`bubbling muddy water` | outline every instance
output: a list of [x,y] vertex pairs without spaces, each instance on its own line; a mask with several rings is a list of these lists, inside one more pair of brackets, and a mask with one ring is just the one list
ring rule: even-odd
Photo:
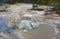
[[[44,17],[45,12],[44,11],[33,11],[33,10],[31,10],[29,11],[28,9],[26,9],[27,7],[25,5],[22,6],[22,5],[20,6],[20,5],[12,5],[10,6],[10,10],[8,10],[9,13],[8,14],[7,16],[6,13],[5,14],[0,15],[0,31],[1,31],[1,36],[0,39],[9,39],[10,38],[10,39],[58,39],[56,38],[56,35],[58,35],[59,32],[57,26],[60,26],[60,24],[59,24],[60,22],[59,21],[55,21],[50,19],[50,20],[44,19],[45,17]],[[17,25],[18,28],[25,27],[24,30],[23,29],[20,29],[18,31],[14,30],[11,27],[13,27],[13,25]],[[12,21],[12,25],[11,24],[9,26],[8,23],[10,22],[11,23],[10,21]],[[24,32],[25,28],[27,28],[27,32]],[[29,5],[28,8],[30,7]],[[33,15],[32,13],[34,13]],[[11,18],[9,19],[9,18]],[[10,27],[10,26],[12,26]],[[4,37],[4,36],[6,36]],[[25,6],[25,7],[24,6]],[[26,8],[25,8],[26,7]],[[21,15],[21,16],[20,15]],[[17,19],[18,19],[18,20]],[[17,21],[16,20],[17,20]],[[37,27],[36,27],[37,26]],[[6,37],[7,37],[7,38]],[[10,37],[11,37],[11,38]]]
[[[11,37],[11,39],[12,39],[12,37],[15,39],[53,39],[56,38],[56,35],[58,35],[59,32],[57,26],[59,26],[59,24],[60,22],[59,21],[55,21],[50,19],[50,20],[46,20],[47,19],[43,20],[43,18],[41,18],[39,20],[41,19],[42,21],[37,21],[37,18],[38,16],[36,17],[36,20],[37,22],[35,22],[33,18],[32,19],[30,17],[23,17],[23,18],[21,17],[20,21],[17,22],[19,24],[17,24],[18,27],[21,27],[21,26],[23,27],[26,26],[25,28],[27,28],[28,31],[25,33],[20,30],[15,32],[14,31],[11,27],[9,27],[8,22],[10,21],[8,19],[1,16],[0,18],[0,24],[1,26],[0,26],[0,29],[2,31],[5,32],[5,33],[3,33],[3,35],[7,35],[8,38]],[[3,39],[6,38],[7,39],[6,37],[1,37],[1,39]],[[31,26],[31,23],[33,26]],[[8,34],[8,33],[11,33],[11,34]],[[14,23],[13,24],[14,25]],[[35,25],[37,25],[35,26]],[[36,26],[38,26],[36,27]],[[35,27],[33,28],[33,27]],[[32,20],[33,19],[33,20]],[[22,29],[23,30],[23,29]],[[24,29],[25,30],[25,29]],[[7,34],[6,33],[7,33]],[[12,36],[12,37],[11,36]]]

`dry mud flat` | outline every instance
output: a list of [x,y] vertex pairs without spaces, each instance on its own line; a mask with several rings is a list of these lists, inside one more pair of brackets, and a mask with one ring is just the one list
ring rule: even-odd
[[45,15],[45,19],[49,19],[56,20],[60,21],[60,15],[56,14],[52,14],[48,15]]

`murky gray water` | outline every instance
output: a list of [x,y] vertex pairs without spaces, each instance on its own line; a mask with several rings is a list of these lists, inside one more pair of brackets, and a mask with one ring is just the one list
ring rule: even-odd
[[[31,32],[31,35],[33,36],[32,39],[36,38],[34,36],[37,32],[39,36],[37,37],[39,39],[38,37],[41,35],[39,33],[42,33],[40,30],[41,28],[43,31],[45,30],[43,30],[44,28],[46,29],[46,27],[47,27],[48,30],[48,27],[47,26],[50,26],[50,25],[48,25],[49,24],[53,25],[53,26],[55,25],[59,27],[60,26],[60,21],[56,21],[56,20],[44,20],[44,21],[42,21],[43,23],[41,25],[38,26],[41,26],[38,29],[32,30],[33,28],[32,28],[31,24],[36,25],[36,23],[31,21],[31,20],[24,20],[23,19],[21,21],[19,21],[19,27],[25,26],[26,25],[26,27],[28,28],[28,30],[30,29],[30,30],[32,30],[32,31],[30,31],[27,33],[24,34],[25,35],[25,37],[28,37],[30,39],[30,37],[29,37],[30,36],[30,32]],[[17,36],[13,29],[6,24],[8,24],[8,19],[5,18],[1,16],[0,16],[0,31],[2,31],[6,36],[8,32],[8,34],[15,38],[14,39],[20,39],[20,36],[22,36],[20,35],[20,36]],[[53,32],[52,31],[55,31],[52,28],[50,28],[52,30],[51,33],[53,34]],[[0,39],[4,39],[4,38],[9,39],[5,37],[2,37]],[[44,23],[47,23],[47,25],[45,25]],[[33,33],[36,32],[34,35]],[[23,34],[19,32],[20,34]],[[42,35],[45,33],[41,34]],[[46,26],[45,28],[44,26]],[[51,32],[49,31],[49,33]],[[47,34],[47,36],[49,35]],[[42,23],[40,22],[40,23]],[[43,27],[42,27],[43,26]],[[42,29],[43,28],[43,29]],[[36,31],[35,31],[36,30]],[[33,31],[34,31],[34,32]],[[39,33],[38,33],[39,32]],[[28,36],[29,35],[29,36]],[[24,37],[24,36],[23,37]],[[34,38],[33,38],[34,37]],[[43,38],[44,39],[44,38]],[[52,39],[52,38],[51,39]]]
[[58,26],[60,26],[60,21],[54,20],[46,20],[43,22],[50,24]]
[[[7,35],[8,37],[0,37],[0,39],[10,39],[12,38],[8,38],[11,37],[14,39],[18,39],[12,28],[11,28],[6,24],[8,24],[8,20],[6,18],[2,17],[0,17],[0,33],[1,33],[2,31],[3,35]],[[2,34],[0,34],[0,35],[1,35]],[[9,36],[10,35],[12,36]]]
[[[16,35],[15,31],[11,27],[9,27],[9,25],[7,25],[8,24],[8,19],[4,18],[4,17],[1,17],[5,15],[0,15],[0,31],[3,32],[6,35],[8,36],[8,38],[5,37],[0,37],[0,39],[8,39],[9,37],[14,37],[9,39],[20,39],[21,36],[21,39],[25,38],[24,39],[52,39],[55,38],[54,34],[56,35],[56,33],[54,33],[56,30],[54,30],[51,26],[53,26],[55,28],[55,24],[56,26],[60,26],[60,21],[54,21],[54,20],[45,20],[41,22],[38,22],[42,24],[39,24],[39,27],[38,28],[32,28],[35,27],[36,24],[38,24],[38,23],[33,22],[31,20],[24,20],[22,19],[21,21],[19,21],[18,26],[21,27],[23,26],[23,27],[26,26],[28,30],[28,32],[27,33],[24,33],[20,31],[17,32],[18,35]],[[15,12],[15,10],[17,10],[18,14],[22,8],[21,9],[18,7],[18,9],[14,6],[15,8],[13,9],[11,8],[12,11]],[[28,8],[32,6],[28,6]],[[23,7],[27,8],[26,6]],[[42,18],[39,19],[40,21]],[[51,25],[48,25],[48,24],[51,24]],[[10,36],[8,36],[9,34]],[[36,13],[34,12],[34,13]],[[41,13],[39,15],[41,14]],[[45,23],[47,23],[45,24]],[[28,4],[29,5],[29,4]],[[16,8],[16,9],[15,8]],[[22,10],[23,11],[23,10]],[[18,11],[19,11],[19,12]],[[11,13],[11,12],[10,12]],[[39,18],[39,17],[38,17]],[[38,20],[38,19],[37,19]],[[13,23],[14,24],[14,23]],[[33,25],[34,25],[34,26]],[[19,36],[18,36],[19,35]]]

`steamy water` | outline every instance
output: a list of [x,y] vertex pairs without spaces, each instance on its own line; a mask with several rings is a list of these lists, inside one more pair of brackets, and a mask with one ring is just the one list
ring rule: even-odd
[[[10,21],[8,19],[4,17],[5,15],[0,15],[0,34],[2,31],[3,35],[5,35],[5,36],[0,36],[0,39],[9,39],[9,37],[13,37],[13,38],[10,38],[10,39],[55,39],[55,35],[59,32],[57,31],[56,26],[58,26],[59,27],[60,26],[60,21],[55,21],[55,20],[47,20],[46,19],[44,21],[38,22],[36,23],[36,22],[32,22],[29,18],[28,20],[24,20],[24,19],[20,20],[17,25],[18,27],[24,27],[25,26],[27,27],[28,30],[28,32],[24,33],[20,31],[16,31],[17,32],[17,34],[15,33],[15,30],[13,30],[11,27],[9,27],[8,22]],[[35,25],[38,25],[38,27],[37,28],[35,28]],[[12,11],[14,11],[15,12],[16,9],[14,8],[15,10],[12,9]],[[43,19],[41,18],[38,20]],[[18,9],[20,10],[18,6]],[[51,26],[53,27],[52,29]],[[18,10],[17,11],[18,12]],[[40,15],[41,13],[39,15]],[[38,14],[37,15],[38,16]],[[14,6],[15,7],[15,6]],[[35,15],[36,16],[36,15]],[[14,25],[14,24],[13,24]],[[11,26],[11,25],[10,25]],[[54,29],[53,29],[54,28]],[[7,36],[6,36],[7,35]]]
[[[12,34],[12,36],[16,36],[13,29],[8,26],[8,19],[5,18],[3,17],[0,17],[0,31],[3,32],[4,34],[11,33]],[[24,21],[26,24],[25,24],[27,26],[28,29],[34,29],[31,27],[30,22],[31,22],[33,25],[36,25],[36,23],[32,22],[31,20],[22,20],[19,22],[19,27],[22,27],[22,25],[24,25]],[[43,25],[45,23],[53,25],[60,26],[60,21],[54,21],[54,20],[45,20],[45,21],[40,22],[41,23],[43,22]],[[1,37],[1,39],[5,39],[4,37]],[[20,39],[16,37],[15,39]],[[7,39],[7,38],[6,39]]]

